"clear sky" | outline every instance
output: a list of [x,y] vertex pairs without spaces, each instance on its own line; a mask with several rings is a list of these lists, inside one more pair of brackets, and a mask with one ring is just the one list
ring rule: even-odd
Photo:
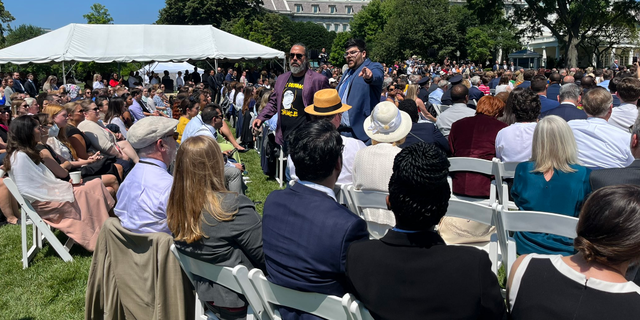
[[165,0],[112,0],[100,2],[93,0],[89,1],[83,0],[76,1],[68,0],[3,0],[5,7],[16,19],[11,23],[12,28],[22,24],[29,24],[47,29],[56,29],[71,23],[86,23],[86,21],[82,16],[90,11],[90,6],[95,3],[100,3],[104,5],[114,20],[113,24],[151,24],[157,21],[159,10],[165,6]]

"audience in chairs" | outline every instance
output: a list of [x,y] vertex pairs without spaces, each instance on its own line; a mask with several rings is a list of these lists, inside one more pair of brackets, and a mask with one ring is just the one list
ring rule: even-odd
[[556,255],[521,255],[512,266],[508,282],[508,298],[512,319],[636,319],[640,313],[640,287],[624,278],[629,267],[640,259],[640,186],[620,185],[602,188],[593,193],[586,202],[580,214],[574,246],[578,253],[567,257]]
[[591,187],[594,191],[606,186],[613,185],[627,184],[640,185],[640,119],[637,119],[632,129],[632,132],[630,149],[635,159],[628,167],[622,168],[614,168],[598,170],[591,171],[590,179]]
[[[238,265],[265,270],[262,246],[262,223],[252,201],[244,195],[227,191],[225,185],[224,160],[217,142],[212,138],[205,136],[195,136],[184,141],[178,151],[175,165],[173,182],[167,208],[167,224],[174,237],[176,247],[187,255],[214,264],[233,268]],[[194,284],[199,297],[214,313],[220,319],[240,319],[245,317],[247,312],[247,303],[244,297],[219,285],[197,278]]]
[[[583,203],[590,192],[589,175],[591,170],[578,164],[576,143],[571,130],[567,123],[560,117],[551,115],[540,120],[533,135],[532,154],[530,161],[521,163],[517,166],[511,193],[515,203],[521,210],[540,211],[560,214],[577,217]],[[556,235],[526,232],[516,232],[514,236],[516,242],[518,254],[532,253],[569,255],[574,253],[571,239]]]
[[491,263],[486,253],[475,248],[460,246],[447,246],[433,228],[446,213],[450,196],[447,179],[449,163],[444,153],[432,144],[418,143],[404,149],[395,157],[387,202],[395,217],[396,225],[382,239],[352,243],[347,254],[347,276],[356,296],[376,319],[506,319],[506,313],[497,278],[491,270]]
[[31,203],[36,212],[51,226],[62,231],[79,244],[90,251],[94,250],[101,226],[108,217],[108,213],[113,207],[115,203],[109,192],[99,179],[92,180],[81,184],[73,185],[68,182],[56,178],[52,172],[45,166],[36,146],[40,139],[43,128],[35,117],[25,115],[15,119],[10,123],[9,140],[7,151],[7,155],[4,160],[4,167],[24,198]]
[[[342,296],[347,292],[345,269],[347,249],[352,242],[369,239],[365,221],[336,202],[333,188],[341,170],[342,138],[332,123],[328,121],[314,121],[303,125],[288,136],[289,150],[300,181],[287,189],[274,191],[266,198],[263,216],[263,245],[268,279],[275,284],[297,290]],[[280,307],[281,319],[318,319],[317,317],[289,308]]]
[[516,87],[510,94],[507,104],[514,116],[516,122],[499,131],[496,137],[496,157],[505,162],[520,162],[527,161],[531,156],[531,148],[532,138],[540,112],[541,106],[539,96],[528,88],[524,87]]
[[[392,173],[393,160],[400,151],[399,145],[403,144],[412,127],[411,117],[406,113],[398,109],[393,103],[386,101],[377,104],[371,115],[365,120],[364,125],[365,133],[372,139],[372,145],[357,152],[353,171],[353,184],[355,189],[387,192],[389,180]],[[381,209],[364,209],[363,214],[372,237],[379,238],[383,236],[387,230],[395,225],[394,215],[389,211]]]

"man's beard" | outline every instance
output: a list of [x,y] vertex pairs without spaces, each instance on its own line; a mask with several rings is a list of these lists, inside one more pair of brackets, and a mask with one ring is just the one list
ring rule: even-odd
[[299,66],[294,66],[292,62],[290,62],[289,65],[290,69],[293,74],[298,74],[304,72],[306,69],[306,64],[303,64]]

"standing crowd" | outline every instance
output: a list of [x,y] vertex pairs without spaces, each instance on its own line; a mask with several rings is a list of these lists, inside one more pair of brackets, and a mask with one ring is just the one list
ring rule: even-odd
[[[212,69],[203,80],[198,71],[175,78],[130,74],[127,81],[112,73],[108,82],[96,73],[82,92],[76,85],[60,85],[50,76],[39,95],[31,74],[24,83],[17,72],[4,81],[4,106],[0,114],[0,135],[4,169],[42,218],[88,250],[95,250],[102,226],[111,215],[128,231],[139,234],[165,233],[172,237],[179,252],[219,266],[260,268],[271,282],[291,289],[340,296],[352,292],[376,319],[459,319],[634,318],[640,313],[636,263],[640,257],[640,146],[637,103],[640,98],[640,68],[587,69],[525,70],[503,63],[486,72],[480,66],[452,61],[427,65],[415,57],[389,67],[371,60],[364,41],[350,38],[344,46],[345,67],[333,70],[325,61],[317,71],[309,67],[308,48],[298,42],[288,52],[288,70],[274,79],[269,71]],[[576,239],[540,233],[517,232],[513,235],[519,256],[508,275],[506,304],[487,253],[466,244],[487,242],[496,229],[445,216],[451,196],[489,199],[492,176],[463,172],[449,173],[449,157],[469,157],[518,163],[508,195],[519,209],[579,217]],[[262,133],[287,156],[287,188],[269,193],[260,217],[253,201],[244,195],[243,165],[236,153],[252,149]],[[192,282],[201,300],[220,319],[245,319],[248,305],[244,296],[199,277]],[[386,192],[387,209],[367,209],[355,214],[337,201],[336,184],[351,184],[355,189]],[[17,205],[4,184],[0,184],[0,208],[9,223],[15,224],[20,217]],[[279,307],[281,319],[318,319],[295,308]],[[81,171],[82,182],[69,182],[72,171]]]

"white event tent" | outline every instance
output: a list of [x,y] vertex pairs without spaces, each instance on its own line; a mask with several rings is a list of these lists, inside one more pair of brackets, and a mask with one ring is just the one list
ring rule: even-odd
[[270,59],[285,59],[285,53],[228,33],[208,25],[116,25],[71,24],[34,38],[0,50],[0,64],[11,63],[17,64],[62,62],[64,73],[64,62],[95,62],[99,63],[122,62],[181,62],[189,60],[201,60],[214,59],[217,65],[217,60]]

